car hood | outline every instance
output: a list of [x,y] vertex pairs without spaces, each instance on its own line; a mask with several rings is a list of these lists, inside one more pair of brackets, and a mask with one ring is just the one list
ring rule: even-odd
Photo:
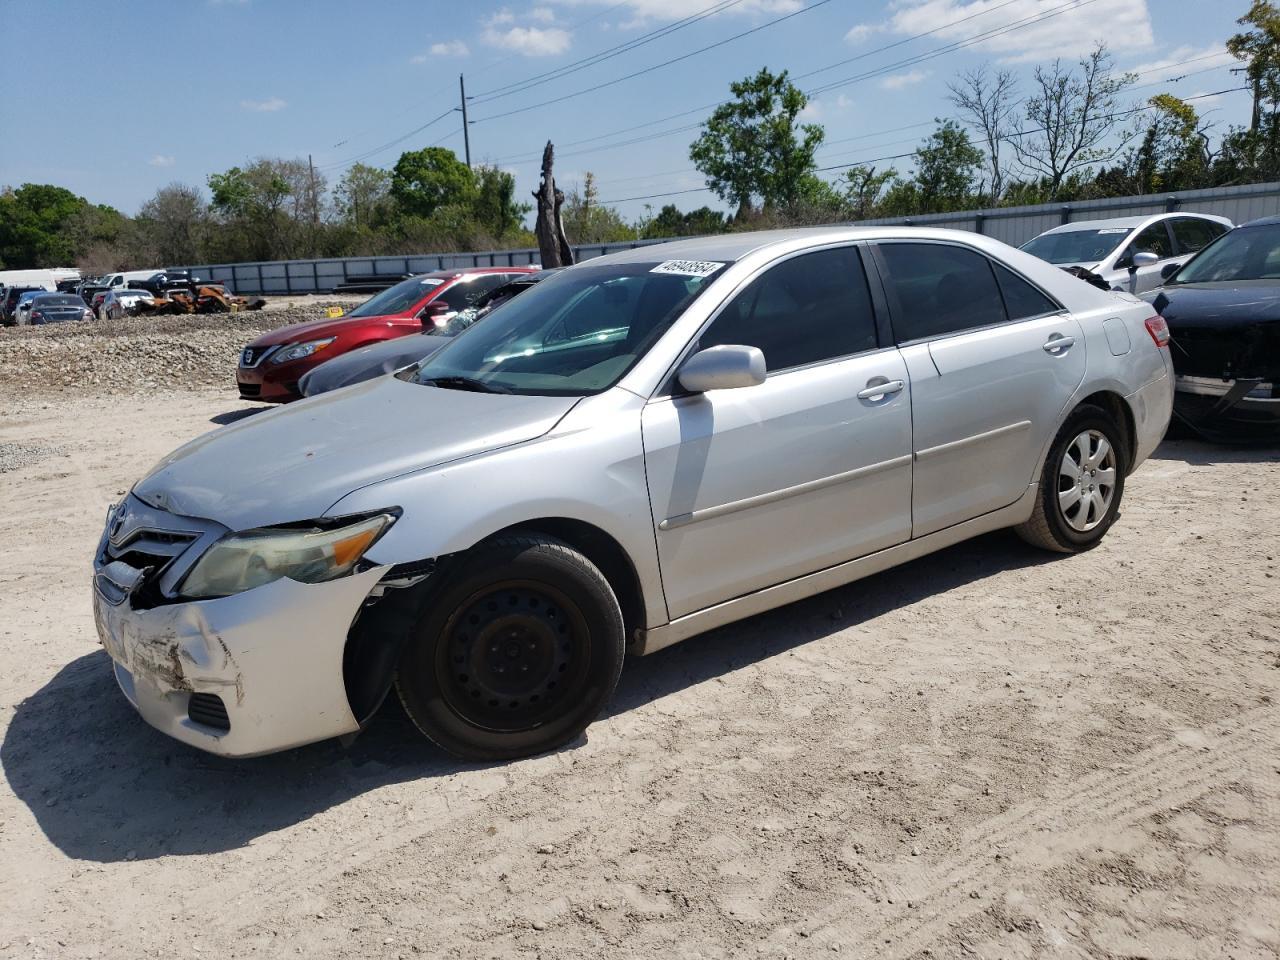
[[341,334],[356,327],[366,327],[371,324],[376,324],[387,318],[377,316],[363,317],[346,317],[332,319],[326,318],[286,326],[267,332],[251,342],[249,346],[268,346],[312,340],[323,339]]
[[1232,327],[1280,320],[1280,280],[1253,280],[1176,284],[1161,287],[1149,296],[1153,305],[1174,331],[1182,325],[1190,324],[1199,327]]
[[305,374],[299,382],[299,390],[308,397],[365,381],[384,374],[393,372],[418,361],[438,350],[453,338],[440,335],[409,335],[373,344],[338,356],[326,361]]
[[134,489],[134,494],[151,506],[181,515],[209,519],[236,530],[318,518],[344,496],[365,485],[536,438],[546,433],[574,406],[578,398],[475,393],[421,385],[386,376],[343,390],[253,415],[191,441],[164,459]]

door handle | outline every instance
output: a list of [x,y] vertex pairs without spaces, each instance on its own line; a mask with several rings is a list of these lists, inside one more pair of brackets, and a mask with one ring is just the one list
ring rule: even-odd
[[1075,342],[1075,338],[1070,336],[1053,336],[1047,342],[1043,344],[1042,349],[1046,352],[1057,355],[1073,346]]
[[905,382],[901,380],[882,380],[878,383],[872,383],[857,393],[858,398],[864,400],[878,400],[886,396],[898,393],[905,388]]

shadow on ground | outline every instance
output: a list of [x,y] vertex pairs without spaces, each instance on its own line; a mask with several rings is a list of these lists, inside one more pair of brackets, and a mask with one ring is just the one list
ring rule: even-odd
[[[231,850],[386,784],[417,780],[428,791],[434,778],[479,767],[454,761],[419,738],[393,698],[349,749],[331,741],[256,760],[222,760],[177,743],[143,723],[116,688],[105,652],[97,651],[71,662],[16,707],[0,750],[0,765],[12,791],[28,806],[48,838],[70,858],[104,862]],[[1051,556],[1028,547],[1007,531],[988,535],[859,582],[717,630],[646,658],[629,658],[608,714],[616,715],[717,676],[722,676],[928,597],[972,585],[999,572],[1052,561]]]
[[1152,455],[1152,459],[1185,462],[1192,465],[1205,466],[1228,463],[1280,463],[1280,445],[1244,444],[1219,444],[1182,436],[1175,438],[1165,438]]
[[257,406],[253,407],[240,409],[229,411],[210,417],[210,422],[219,425],[228,425],[273,408],[269,406]]

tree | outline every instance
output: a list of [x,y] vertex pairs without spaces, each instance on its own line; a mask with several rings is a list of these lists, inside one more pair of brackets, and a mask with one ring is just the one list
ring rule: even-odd
[[198,188],[175,182],[157,190],[154,196],[143,204],[135,221],[140,243],[146,253],[144,259],[155,264],[192,264],[200,262],[208,221],[208,205]]
[[694,236],[724,233],[726,226],[724,213],[705,206],[686,213],[680,211],[676,205],[669,204],[662,207],[658,214],[643,225],[642,236],[646,238],[654,238]]
[[1117,75],[1113,72],[1112,59],[1103,43],[1079,63],[1079,72],[1063,66],[1059,59],[1048,67],[1037,66],[1034,75],[1035,93],[1026,101],[1024,126],[1012,141],[1021,165],[1035,178],[1045,178],[1049,187],[1049,199],[1056,199],[1064,181],[1069,175],[1115,157],[1134,134],[1123,130],[1122,94],[1137,78],[1131,73]]
[[786,70],[776,76],[764,68],[754,76],[730,84],[734,99],[718,107],[703,125],[702,133],[690,147],[690,156],[696,168],[706,176],[709,188],[720,197],[736,206],[739,218],[749,213],[754,199],[758,197],[765,207],[794,203],[801,199],[815,168],[814,153],[825,135],[818,124],[797,124],[797,118],[809,100],[789,79]]
[[471,169],[450,150],[438,147],[428,147],[420,150],[402,153],[392,170],[390,193],[402,211],[412,216],[429,217],[439,208],[446,205],[472,203],[476,195],[476,181]]
[[574,188],[565,198],[562,209],[563,224],[565,233],[572,243],[600,243],[634,239],[637,233],[615,209],[600,204],[594,174],[589,171],[584,174],[584,179],[580,189]]
[[382,226],[391,219],[393,208],[391,197],[391,174],[381,168],[355,163],[346,171],[334,189],[335,201],[340,215],[355,229]]
[[481,165],[475,171],[476,190],[474,208],[476,219],[497,238],[501,238],[519,229],[525,216],[533,209],[532,205],[515,202],[515,180],[513,175],[494,166]]
[[279,167],[279,161],[261,157],[245,168],[233,167],[222,173],[210,174],[208,181],[212,196],[212,208],[221,218],[228,230],[223,239],[244,255],[256,260],[285,259],[293,254],[293,225],[290,221],[288,201],[294,188]]
[[28,183],[0,195],[0,262],[13,269],[66,266],[74,262],[76,254],[75,239],[67,230],[74,217],[88,205],[86,200],[59,186]]
[[1238,59],[1247,62],[1245,72],[1253,91],[1253,109],[1249,131],[1257,133],[1263,124],[1263,106],[1266,104],[1273,119],[1280,104],[1280,12],[1271,0],[1254,0],[1249,11],[1236,22],[1242,26],[1253,26],[1252,30],[1231,36],[1226,43],[1227,50]]
[[1010,71],[1000,70],[991,75],[984,66],[962,74],[956,82],[948,84],[951,102],[979,131],[987,156],[988,176],[988,191],[992,204],[998,204],[1004,189],[1004,171],[1000,152],[1012,134],[1017,97],[1016,80]]
[[877,173],[874,166],[856,166],[847,170],[837,185],[843,188],[845,202],[849,210],[849,217],[854,220],[865,220],[875,216],[886,187],[898,177],[898,171],[892,167]]

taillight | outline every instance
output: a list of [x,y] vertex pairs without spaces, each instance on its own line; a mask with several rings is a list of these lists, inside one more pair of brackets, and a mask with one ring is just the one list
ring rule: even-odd
[[92,311],[86,308],[83,312],[82,316],[82,320],[92,320],[96,318]]
[[44,317],[42,312],[38,311],[33,311],[30,316],[31,321],[39,320],[43,320]]
[[1148,318],[1145,322],[1145,326],[1157,347],[1164,348],[1169,344],[1170,338],[1170,332],[1167,323],[1163,317],[1158,315]]

